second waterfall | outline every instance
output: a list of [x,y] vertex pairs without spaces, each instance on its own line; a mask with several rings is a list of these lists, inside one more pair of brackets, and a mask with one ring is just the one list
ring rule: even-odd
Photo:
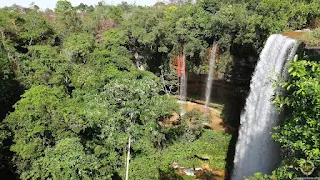
[[208,113],[208,108],[210,101],[212,85],[213,78],[215,66],[215,59],[216,51],[218,47],[218,44],[216,43],[214,43],[212,48],[211,53],[209,67],[209,71],[207,79],[206,87],[205,98],[205,113]]

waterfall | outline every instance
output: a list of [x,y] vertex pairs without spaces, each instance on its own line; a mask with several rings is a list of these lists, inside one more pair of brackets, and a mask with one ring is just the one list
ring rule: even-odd
[[245,110],[241,116],[239,134],[234,161],[234,170],[232,176],[232,180],[242,180],[244,176],[252,176],[255,172],[270,173],[280,164],[280,151],[278,146],[271,137],[272,128],[278,124],[279,118],[279,114],[276,110],[271,101],[275,93],[273,86],[273,80],[277,80],[277,76],[285,77],[287,72],[285,66],[286,62],[292,60],[297,50],[298,46],[297,41],[281,35],[271,35],[268,39],[263,50],[262,51],[250,84],[250,93],[246,100]]
[[[187,88],[187,83],[186,66],[186,62],[185,62],[186,60],[184,55],[181,57],[177,57],[180,59],[178,63],[181,63],[181,71],[180,70],[179,68],[179,70],[181,73],[180,82],[180,101],[182,102],[182,106],[181,106],[182,108],[181,115],[184,115],[186,111],[186,104]],[[181,62],[180,61],[181,59]]]
[[208,111],[208,107],[210,100],[212,85],[214,71],[215,65],[215,58],[217,47],[218,46],[217,43],[214,43],[212,48],[211,53],[209,67],[209,71],[207,79],[205,95],[205,112],[207,115]]

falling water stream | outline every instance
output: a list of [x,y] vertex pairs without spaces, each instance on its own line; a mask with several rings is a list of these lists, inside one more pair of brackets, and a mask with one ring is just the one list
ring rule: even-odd
[[280,157],[279,148],[272,138],[271,135],[272,128],[277,125],[279,120],[277,112],[271,101],[275,93],[276,93],[272,85],[277,76],[284,77],[287,72],[284,71],[286,62],[292,60],[297,50],[298,46],[297,41],[281,35],[271,35],[268,39],[263,50],[262,51],[250,84],[250,92],[247,98],[245,108],[243,113],[241,116],[239,134],[234,161],[234,170],[232,176],[232,180],[242,180],[244,176],[252,176],[255,172],[270,173],[280,164]]
[[211,91],[212,87],[213,76],[215,67],[215,58],[217,47],[217,43],[214,43],[212,49],[210,59],[209,67],[209,71],[207,79],[205,95],[205,112],[207,115],[208,111],[208,107],[210,102]]
[[185,62],[186,60],[184,55],[181,57],[179,57],[181,61],[181,69],[180,86],[180,101],[182,102],[181,107],[182,108],[181,115],[184,115],[186,111],[186,104],[187,88],[187,83],[186,66],[186,62]]

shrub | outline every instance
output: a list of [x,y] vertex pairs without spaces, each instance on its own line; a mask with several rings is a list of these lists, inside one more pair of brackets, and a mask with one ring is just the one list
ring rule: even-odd
[[289,64],[289,80],[286,82],[281,82],[280,85],[284,88],[284,93],[275,97],[274,103],[284,115],[285,119],[282,125],[275,127],[275,131],[273,137],[280,145],[282,152],[282,167],[277,170],[276,174],[280,175],[279,172],[282,172],[284,178],[291,178],[295,176],[306,176],[300,170],[303,161],[309,161],[313,163],[316,169],[311,176],[315,176],[319,172],[320,160],[320,152],[319,148],[320,142],[320,93],[320,66],[319,61],[301,60],[297,61],[297,57],[294,61]]

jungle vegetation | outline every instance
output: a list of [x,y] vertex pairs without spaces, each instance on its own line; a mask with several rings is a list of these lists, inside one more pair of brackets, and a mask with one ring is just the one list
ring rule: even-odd
[[[217,66],[218,70],[226,73],[237,70],[229,56],[256,57],[270,34],[298,29],[307,28],[320,17],[320,0],[198,0],[194,2],[186,0],[172,0],[168,3],[157,2],[154,6],[147,7],[132,5],[125,2],[115,6],[101,2],[94,6],[89,6],[82,3],[78,6],[73,6],[69,1],[58,1],[54,9],[41,10],[35,3],[26,8],[16,5],[0,9],[0,130],[0,157],[2,177],[9,174],[13,177],[23,179],[118,179],[124,177],[125,159],[128,137],[132,138],[131,152],[132,156],[131,176],[140,179],[161,178],[162,173],[169,171],[168,163],[182,158],[182,165],[191,166],[194,154],[190,153],[195,149],[204,153],[221,153],[211,163],[214,169],[224,169],[226,153],[231,135],[190,127],[182,122],[177,128],[160,126],[158,121],[180,111],[175,99],[164,92],[162,77],[168,86],[176,86],[177,78],[171,66],[173,56],[184,54],[187,58],[189,71],[197,74],[206,73],[207,66],[205,62],[206,51],[217,40],[221,45],[221,60]],[[285,124],[278,127],[274,137],[280,143],[282,148],[292,148],[296,150],[293,156],[284,156],[284,168],[304,158],[315,159],[315,164],[319,166],[319,61],[305,60],[292,63],[290,71],[291,80],[281,85],[291,93],[289,97],[278,97],[276,103],[280,109],[287,108],[291,110]],[[288,169],[285,174],[298,175],[296,171]],[[202,114],[194,114],[199,121],[205,119]],[[295,129],[292,123],[296,126],[309,124]]]

